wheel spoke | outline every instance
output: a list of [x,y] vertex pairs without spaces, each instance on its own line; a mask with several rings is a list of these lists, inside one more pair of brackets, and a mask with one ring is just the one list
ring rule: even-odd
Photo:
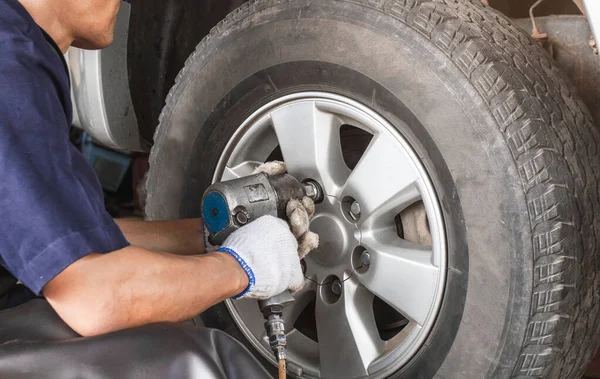
[[306,364],[310,365],[311,364],[319,361],[318,348],[318,343],[314,341],[296,329],[295,329],[288,333],[287,334],[287,342],[288,346],[295,346],[292,353],[288,348],[288,359],[302,367]]
[[378,334],[372,307],[373,295],[356,281],[351,278],[343,283],[343,293],[336,303],[332,304],[327,303],[321,296],[317,294],[316,319],[319,344],[321,377],[329,378],[347,378],[367,375],[369,364],[381,354],[383,347],[383,343]]
[[406,154],[390,136],[383,134],[378,134],[373,140],[346,182],[343,192],[343,196],[349,196],[357,200],[361,208],[361,218],[359,228],[376,228],[385,225],[391,225],[395,215],[421,198],[418,186],[420,178]]
[[288,167],[288,172],[301,180],[309,178],[316,180],[323,185],[325,192],[330,195],[336,195],[347,178],[350,172],[344,161],[342,153],[339,132],[341,121],[337,116],[319,110],[314,101],[306,101],[285,106],[271,113],[271,117],[285,161]]
[[222,181],[231,180],[251,175],[254,170],[259,166],[260,166],[261,162],[251,161],[245,161],[233,167],[226,166],[223,174]]
[[438,287],[439,268],[432,264],[432,253],[431,249],[400,240],[396,235],[394,230],[389,229],[365,234],[361,243],[368,251],[371,257],[370,265],[365,273],[358,276],[362,284],[372,292],[399,312],[409,319],[423,326],[428,315]]
[[294,330],[294,325],[300,315],[306,308],[310,302],[314,299],[315,295],[315,290],[316,284],[312,281],[306,279],[304,287],[298,291],[292,294],[296,302],[283,309],[283,318],[285,322],[285,329],[288,333]]

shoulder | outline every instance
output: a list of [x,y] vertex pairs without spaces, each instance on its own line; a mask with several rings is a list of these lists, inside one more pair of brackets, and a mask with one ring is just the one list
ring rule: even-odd
[[0,0],[0,107],[10,107],[12,103],[18,102],[39,100],[47,94],[51,94],[62,102],[67,101],[69,90],[69,78],[60,55],[54,49],[46,39],[43,32],[17,0]]
[[16,40],[28,40],[33,41],[38,40],[43,36],[32,18],[22,5],[16,0],[2,0],[0,3],[0,46],[10,42]]
[[46,39],[45,35],[29,14],[17,0],[0,0],[0,71],[10,70],[10,73],[16,73],[13,71],[17,68],[27,69],[31,74],[37,71],[54,72],[58,67],[59,71],[65,71],[60,57],[57,53]]

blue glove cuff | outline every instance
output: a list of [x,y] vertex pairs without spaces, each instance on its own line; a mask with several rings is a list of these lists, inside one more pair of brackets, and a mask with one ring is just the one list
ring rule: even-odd
[[226,247],[222,247],[217,250],[219,252],[224,252],[229,254],[233,256],[245,271],[247,275],[249,280],[249,284],[247,288],[243,292],[236,296],[231,299],[237,300],[241,298],[247,294],[255,284],[255,278],[254,274],[252,270],[243,258],[242,258],[233,250]]

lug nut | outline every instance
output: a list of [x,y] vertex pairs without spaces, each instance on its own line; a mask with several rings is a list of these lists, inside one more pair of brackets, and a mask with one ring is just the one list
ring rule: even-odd
[[307,180],[302,183],[304,187],[305,191],[307,197],[311,198],[316,204],[321,203],[323,200],[324,195],[320,185],[315,181],[311,179]]
[[331,290],[335,295],[340,296],[342,292],[342,285],[340,281],[339,280],[335,280],[332,284],[331,286]]
[[365,251],[361,254],[360,259],[360,260],[363,266],[369,266],[371,261],[371,259],[370,254],[366,251]]
[[352,214],[358,217],[361,213],[361,209],[360,204],[356,201],[354,201],[351,205],[351,210]]
[[357,219],[360,217],[361,213],[361,209],[360,204],[356,201],[354,201],[351,205],[350,210],[351,214],[353,217],[353,218]]

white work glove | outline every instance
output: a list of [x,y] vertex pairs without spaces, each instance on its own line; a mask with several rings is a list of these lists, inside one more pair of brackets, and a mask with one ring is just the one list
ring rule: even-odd
[[261,173],[265,173],[271,176],[276,175],[281,175],[287,173],[287,167],[285,163],[280,161],[271,161],[263,164],[259,166],[254,170],[252,174],[255,175]]
[[264,216],[239,229],[230,235],[218,251],[231,254],[245,270],[249,279],[249,285],[247,289],[235,298],[267,299],[288,290],[296,291],[302,288],[304,283],[304,278],[298,254],[298,244],[287,223],[282,220],[272,216]]
[[[319,236],[309,230],[310,222],[310,218],[315,214],[315,205],[312,199],[306,197],[300,200],[298,199],[293,199],[287,204],[286,213],[289,220],[290,227],[299,244],[298,251],[301,260],[312,251],[318,247],[319,243]],[[259,166],[254,170],[253,174],[264,173],[271,175],[278,175],[285,174],[287,170],[286,163],[279,161],[271,161]]]

